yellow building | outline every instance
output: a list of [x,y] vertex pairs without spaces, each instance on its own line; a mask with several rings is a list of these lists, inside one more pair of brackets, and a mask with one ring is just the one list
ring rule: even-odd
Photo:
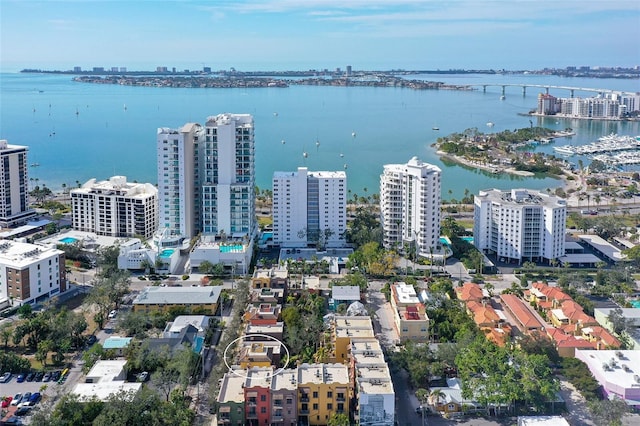
[[349,350],[352,340],[376,338],[370,317],[366,316],[336,316],[333,327],[332,341],[334,346],[333,351],[330,357],[330,361],[339,363],[343,363],[348,361]]
[[349,416],[350,388],[348,366],[344,364],[303,364],[297,367],[298,381],[298,418],[303,424],[312,425],[326,425],[329,418],[333,413],[343,413]]
[[270,341],[245,341],[240,350],[239,364],[241,369],[249,369],[253,367],[270,367],[273,365],[278,365],[281,358],[281,350],[282,346],[279,342],[268,340]]
[[394,311],[394,323],[401,341],[411,340],[417,342],[424,342],[428,341],[429,335],[429,320],[424,307],[420,302],[413,287],[403,283],[396,283],[391,286],[391,305]]
[[165,312],[172,308],[182,308],[189,312],[198,312],[204,314],[214,315],[217,311],[221,288],[217,286],[208,286],[204,287],[146,287],[136,298],[133,303],[133,308],[134,312],[143,312],[160,311]]

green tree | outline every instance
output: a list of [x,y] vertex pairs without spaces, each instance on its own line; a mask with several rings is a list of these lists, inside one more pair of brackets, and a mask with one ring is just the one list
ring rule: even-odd
[[203,260],[198,267],[199,272],[206,275],[211,275],[214,270],[214,265],[210,262],[206,260]]
[[350,424],[349,418],[346,414],[342,413],[333,412],[327,421],[327,426],[349,426]]
[[589,410],[597,422],[598,425],[617,426],[623,426],[622,419],[625,414],[629,412],[629,408],[625,402],[617,396],[613,400],[605,399],[603,400],[595,399],[588,402]]

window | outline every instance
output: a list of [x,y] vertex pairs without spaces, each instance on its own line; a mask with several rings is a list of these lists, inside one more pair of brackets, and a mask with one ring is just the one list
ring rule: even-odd
[[328,391],[327,394],[327,398],[332,398],[333,396],[333,395],[332,391]]
[[313,405],[313,410],[318,410],[318,405],[319,404],[315,403]]
[[261,395],[260,398],[261,401],[264,402],[266,401],[266,395]]
[[313,393],[313,398],[318,398],[318,393],[319,392],[315,391]]
[[331,410],[333,409],[333,405],[332,403],[328,403],[327,406],[327,410]]

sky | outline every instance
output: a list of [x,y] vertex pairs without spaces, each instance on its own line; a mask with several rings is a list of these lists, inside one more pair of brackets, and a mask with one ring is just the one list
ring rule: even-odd
[[574,66],[640,66],[640,0],[495,0],[213,0],[209,1],[121,0],[102,1],[86,0],[50,1],[0,0],[0,71],[14,72],[24,68],[65,69],[80,66],[85,69],[98,66],[146,70],[161,66],[196,69],[207,66],[215,70],[234,68],[241,70],[295,70],[344,68],[350,64],[354,70],[425,69],[496,69],[519,70]]

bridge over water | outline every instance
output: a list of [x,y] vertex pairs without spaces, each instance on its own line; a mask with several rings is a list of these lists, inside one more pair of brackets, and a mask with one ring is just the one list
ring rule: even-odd
[[565,86],[552,85],[530,84],[514,84],[510,83],[506,84],[496,83],[491,84],[474,84],[462,85],[469,87],[482,87],[484,94],[486,91],[487,87],[501,87],[501,95],[505,96],[507,87],[518,87],[522,89],[523,96],[526,96],[526,92],[527,88],[539,88],[544,89],[546,94],[549,94],[549,89],[555,89],[568,90],[570,93],[570,97],[573,98],[576,91],[589,92],[597,93],[601,95],[608,94],[632,94],[633,92],[608,89],[588,88]]

